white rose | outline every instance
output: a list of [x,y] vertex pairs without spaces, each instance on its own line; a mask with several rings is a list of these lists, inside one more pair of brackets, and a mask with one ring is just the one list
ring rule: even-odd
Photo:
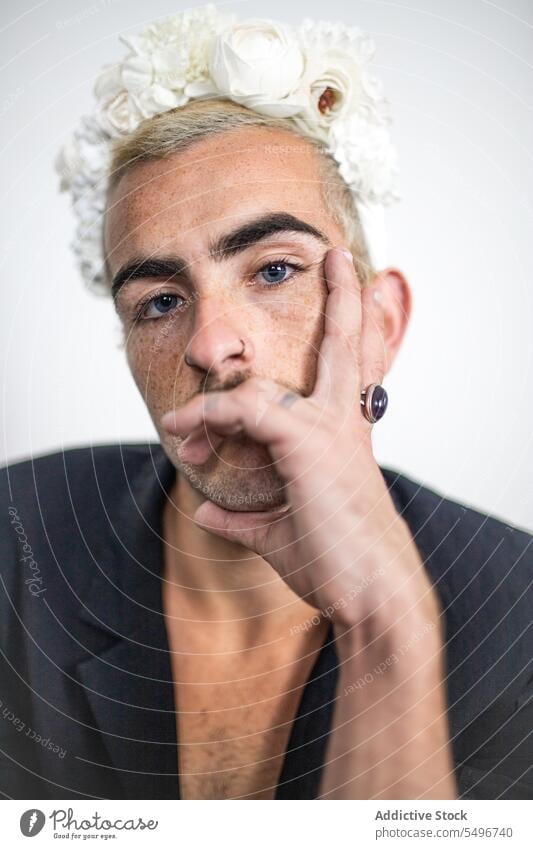
[[121,135],[135,129],[140,118],[140,116],[135,104],[126,91],[123,91],[107,104],[101,113],[102,126],[113,136]]
[[185,79],[184,61],[177,52],[166,49],[154,52],[151,58],[139,55],[128,55],[121,65],[106,69],[97,79],[94,90],[99,106],[99,117],[102,127],[112,136],[122,135],[135,129],[142,120],[183,104],[188,99],[184,97],[182,90]]
[[389,203],[398,198],[395,185],[397,173],[397,158],[396,151],[392,144],[387,127],[370,123],[361,116],[355,115],[345,120],[334,123],[331,128],[329,139],[329,145],[332,153],[339,165],[339,171],[346,183],[352,187],[361,200],[368,203]]
[[361,93],[360,69],[356,63],[348,57],[339,54],[324,56],[324,65],[322,69],[316,71],[316,62],[313,76],[308,72],[308,93],[306,105],[299,115],[295,116],[295,123],[303,130],[307,130],[317,137],[325,141],[328,137],[329,128],[336,122],[353,112],[357,107]]
[[212,81],[189,84],[184,91],[190,96],[207,96],[211,94],[221,94],[242,105],[261,113],[281,117],[291,116],[303,108],[302,92],[298,90],[305,67],[305,57],[297,41],[286,27],[267,20],[252,19],[245,22],[227,27],[213,39],[209,59],[209,71]]
[[318,79],[314,80],[311,86],[311,100],[318,123],[322,126],[327,126],[354,108],[359,100],[361,85],[361,71],[359,65],[349,56],[338,51],[332,51],[324,57],[324,70]]
[[374,51],[373,42],[363,35],[358,28],[322,21],[315,22],[305,18],[297,33],[305,52],[310,58],[310,63],[306,78],[310,93],[308,108],[299,116],[298,123],[305,125],[320,137],[325,138],[329,127],[336,121],[356,112],[362,101],[369,100],[366,66]]
[[[141,116],[132,101],[122,76],[122,65],[115,65],[107,68],[98,76],[94,86],[94,93],[98,104],[97,113],[100,124],[107,133],[114,137],[125,133],[135,128]],[[138,78],[140,74],[134,75],[132,67],[128,72],[132,80],[135,79],[135,84],[131,88],[136,91],[139,85]]]

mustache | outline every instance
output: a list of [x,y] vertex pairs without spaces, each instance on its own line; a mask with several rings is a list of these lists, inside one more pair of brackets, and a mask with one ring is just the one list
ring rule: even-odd
[[[253,377],[263,377],[260,375],[256,374],[249,369],[234,371],[225,379],[222,380],[215,376],[207,374],[202,380],[198,389],[193,395],[201,395],[210,392],[228,391],[236,387]],[[281,386],[293,392],[300,394],[305,397],[308,394],[303,387],[293,383],[289,383],[282,380],[275,381]]]
[[242,369],[232,372],[226,379],[221,379],[215,375],[206,374],[202,380],[196,394],[203,394],[208,392],[223,391],[227,391],[235,388],[253,376],[251,369]]

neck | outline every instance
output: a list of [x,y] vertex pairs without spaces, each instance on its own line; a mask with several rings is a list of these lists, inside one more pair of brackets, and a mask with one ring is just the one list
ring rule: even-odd
[[[305,623],[316,631],[317,611],[294,593],[265,559],[239,544],[226,540],[195,525],[191,518],[204,499],[178,472],[164,509],[163,518],[164,558],[164,591],[167,601],[167,611],[181,622],[187,621],[187,628],[202,634],[209,643],[218,635],[227,647],[242,648],[280,640],[307,633],[301,626]],[[324,622],[317,627],[323,634]]]

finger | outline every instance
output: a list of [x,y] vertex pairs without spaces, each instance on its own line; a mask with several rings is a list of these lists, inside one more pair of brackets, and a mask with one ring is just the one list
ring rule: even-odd
[[201,464],[206,462],[212,454],[216,454],[226,437],[208,429],[204,426],[199,429],[192,431],[184,440],[180,445],[178,451],[180,458],[195,464]]
[[294,415],[294,408],[308,403],[305,398],[267,379],[251,378],[232,390],[207,393],[201,396],[196,396],[179,409],[165,414],[160,421],[163,429],[175,435],[186,436],[196,429],[206,428],[220,435],[231,435],[241,430],[254,440],[268,446],[275,460],[293,452],[306,433],[305,421],[310,417]]
[[207,500],[196,510],[193,516],[193,521],[202,528],[223,538],[238,543],[251,550],[262,555],[269,554],[267,544],[272,524],[287,520],[287,510],[271,512],[263,512],[246,513],[226,510]]
[[338,247],[327,252],[325,263],[325,276],[328,288],[328,296],[326,301],[324,335],[319,351],[316,382],[311,398],[322,407],[331,404],[339,406],[352,406],[359,392],[359,351],[361,327],[361,286],[352,260],[345,256]]
[[361,337],[360,392],[371,383],[381,384],[385,375],[386,365],[385,321],[383,307],[380,301],[375,298],[376,291],[380,296],[379,286],[379,282],[364,289],[362,296],[362,306],[363,312]]

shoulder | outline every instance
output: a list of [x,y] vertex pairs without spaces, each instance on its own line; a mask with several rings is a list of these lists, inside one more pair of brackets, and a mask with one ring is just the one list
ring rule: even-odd
[[532,626],[533,592],[533,535],[528,531],[453,500],[391,469],[381,469],[397,508],[407,523],[440,599],[446,623],[446,680],[451,737],[459,770],[461,798],[533,798],[533,679]]
[[155,457],[160,458],[162,451],[160,444],[145,443],[125,444],[120,443],[71,448],[12,463],[0,469],[0,522],[13,526],[15,517],[23,525],[54,528],[56,524],[69,523],[79,517],[100,515],[102,506],[109,496],[115,496],[130,485]]
[[[446,496],[442,492],[421,483],[394,469],[381,467],[382,473],[399,510],[415,529],[426,530],[436,537],[449,530],[452,525],[461,536],[470,535],[472,531],[482,530],[478,542],[485,546],[504,536],[511,539],[511,534],[516,534],[516,540],[519,545],[527,542],[532,539],[532,532],[506,522],[497,516],[491,515]],[[457,539],[457,534],[454,534],[450,543]]]
[[123,476],[124,468],[133,468],[137,465],[142,465],[150,455],[151,451],[157,450],[161,447],[154,443],[141,443],[127,444],[109,444],[75,447],[32,457],[6,465],[0,469],[0,492],[3,500],[10,497],[18,489],[22,496],[28,496],[40,487],[49,491],[62,487],[65,479],[71,478],[73,486],[92,475],[98,475],[107,483],[112,484],[114,478]]
[[[398,511],[407,523],[429,574],[441,599],[447,619],[448,635],[450,640],[460,633],[463,647],[478,648],[484,641],[483,656],[487,662],[489,649],[495,643],[489,636],[491,628],[501,636],[505,635],[505,642],[510,651],[513,639],[525,649],[521,636],[529,624],[532,598],[533,556],[533,535],[526,530],[448,498],[440,493],[390,469],[381,469]],[[472,640],[470,646],[464,640]]]
[[517,598],[530,584],[533,573],[533,534],[502,519],[461,503],[394,470],[382,467],[382,472],[399,513],[407,523],[433,580],[440,588],[448,603],[458,598],[459,593],[468,591],[469,597],[482,586],[485,592],[489,586],[493,589],[500,584]]
[[42,513],[42,509],[53,510],[53,516],[64,516],[75,503],[90,508],[95,494],[111,491],[127,486],[128,478],[134,477],[147,463],[154,452],[159,456],[162,448],[157,444],[146,443],[124,444],[120,443],[77,447],[29,458],[0,468],[0,504],[4,515],[8,510],[10,516],[19,508],[27,514]]
[[48,571],[52,581],[55,563],[67,563],[74,572],[77,568],[81,572],[90,555],[97,537],[106,534],[110,528],[110,508],[121,492],[127,492],[131,483],[149,463],[153,452],[160,453],[162,449],[158,444],[141,443],[132,445],[113,444],[72,448],[13,463],[0,469],[0,571],[6,585],[21,579],[22,566],[30,562],[26,557],[39,564],[39,569]]

